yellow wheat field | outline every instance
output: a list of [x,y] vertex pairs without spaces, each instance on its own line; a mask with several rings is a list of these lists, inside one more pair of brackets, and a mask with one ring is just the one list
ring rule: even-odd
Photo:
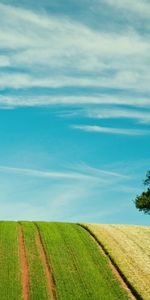
[[122,272],[137,292],[141,295],[142,299],[150,300],[150,227],[146,226],[141,226],[119,225],[104,225],[88,224],[84,225],[90,230],[103,245]]

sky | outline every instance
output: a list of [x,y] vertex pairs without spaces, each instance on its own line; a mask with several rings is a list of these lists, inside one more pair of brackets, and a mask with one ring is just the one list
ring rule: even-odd
[[53,1],[45,0],[0,0],[0,220],[35,220],[106,223],[150,225],[150,218],[136,209],[134,203],[135,197],[145,189],[143,183],[146,173],[150,168],[150,38],[150,0],[79,0],[57,0]]

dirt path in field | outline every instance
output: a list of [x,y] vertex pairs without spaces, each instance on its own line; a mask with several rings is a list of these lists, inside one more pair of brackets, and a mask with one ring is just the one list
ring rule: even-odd
[[[47,257],[45,251],[41,237],[39,231],[38,232],[37,230],[36,240],[37,244],[40,254],[43,264],[47,278],[48,288],[50,296],[50,299],[52,300],[56,300],[55,293],[55,288],[53,279],[51,270],[50,269]],[[38,228],[36,229],[38,230]]]
[[23,231],[21,226],[19,223],[19,246],[21,262],[22,276],[22,284],[23,290],[22,292],[23,296],[23,300],[29,300],[29,279],[28,268],[26,255],[24,242]]
[[137,294],[136,290],[132,287],[130,283],[125,277],[122,273],[118,266],[116,264],[111,257],[107,251],[104,246],[96,237],[92,232],[92,231],[83,225],[81,224],[77,224],[80,226],[89,233],[92,239],[97,243],[102,254],[106,256],[109,260],[109,264],[115,276],[118,280],[120,284],[120,286],[126,290],[130,299],[135,300],[142,300],[141,296]]

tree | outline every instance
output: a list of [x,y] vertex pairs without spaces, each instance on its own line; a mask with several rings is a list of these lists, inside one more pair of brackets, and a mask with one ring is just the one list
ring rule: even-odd
[[146,185],[149,185],[150,187],[150,171],[147,171],[146,178],[144,181],[145,186]]
[[150,187],[149,189],[150,185],[150,171],[148,171],[146,175],[146,179],[144,181],[144,185],[147,185],[148,187],[147,191],[142,193],[141,195],[137,196],[135,200],[135,204],[136,208],[145,213],[150,214]]

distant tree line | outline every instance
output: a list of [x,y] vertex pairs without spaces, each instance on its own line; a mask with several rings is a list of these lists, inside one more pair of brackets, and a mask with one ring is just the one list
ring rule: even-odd
[[135,200],[135,204],[136,208],[140,210],[141,211],[142,211],[147,214],[150,214],[150,170],[149,170],[146,175],[146,177],[144,181],[144,185],[148,186],[147,190],[142,193],[142,194],[137,196]]

